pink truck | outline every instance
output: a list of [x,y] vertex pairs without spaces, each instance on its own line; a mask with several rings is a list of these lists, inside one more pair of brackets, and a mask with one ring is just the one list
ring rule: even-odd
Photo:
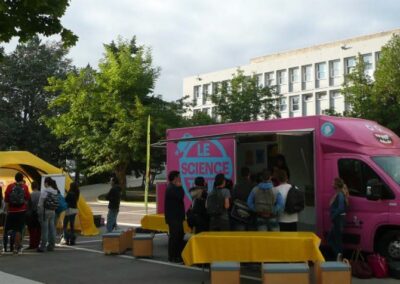
[[[254,173],[269,167],[277,153],[284,155],[290,172],[290,182],[305,190],[306,196],[306,208],[300,215],[299,230],[316,232],[326,243],[326,237],[331,225],[329,214],[329,202],[334,193],[332,185],[335,177],[342,177],[350,190],[349,204],[344,239],[345,246],[358,248],[368,252],[378,251],[382,254],[400,260],[400,139],[396,134],[374,122],[360,119],[323,116],[303,117],[262,121],[223,124],[167,130],[167,171],[176,170],[180,171],[186,196],[186,206],[190,204],[189,190],[195,177],[202,176],[207,179],[210,189],[215,174],[222,173],[235,182],[243,166],[249,167]],[[160,197],[158,213],[162,213],[163,201]]]

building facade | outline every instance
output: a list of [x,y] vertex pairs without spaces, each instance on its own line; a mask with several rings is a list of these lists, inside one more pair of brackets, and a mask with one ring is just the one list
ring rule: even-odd
[[215,116],[215,107],[211,101],[210,95],[215,92],[219,83],[229,82],[239,67],[247,75],[255,75],[262,86],[276,86],[278,92],[282,95],[279,104],[282,118],[322,114],[324,110],[333,109],[337,112],[341,113],[349,107],[340,91],[346,74],[352,71],[356,64],[357,55],[361,54],[366,66],[365,72],[373,78],[373,74],[379,59],[381,49],[391,38],[393,34],[400,34],[400,29],[388,31],[309,47],[258,57],[250,60],[249,64],[237,67],[199,75],[184,78],[183,85],[183,96],[187,96],[194,107],[186,114],[190,116],[197,112],[206,112],[211,116]]

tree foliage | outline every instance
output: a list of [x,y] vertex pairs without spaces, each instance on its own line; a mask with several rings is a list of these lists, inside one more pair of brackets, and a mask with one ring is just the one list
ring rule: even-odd
[[400,134],[400,40],[400,35],[393,35],[390,41],[382,48],[374,76],[374,81],[364,73],[364,63],[359,55],[355,71],[346,76],[346,81],[342,91],[345,95],[352,108],[350,115],[374,120]]
[[62,47],[61,43],[42,43],[37,36],[25,43],[17,45],[16,49],[11,54],[3,54],[3,59],[0,64],[0,150],[26,150],[36,154],[51,162],[58,163],[61,158],[61,153],[58,148],[60,142],[53,136],[45,125],[38,119],[43,115],[49,115],[53,114],[47,108],[48,102],[56,96],[56,93],[50,93],[45,90],[49,77],[64,78],[68,72],[72,69],[70,60],[66,58],[68,50]]
[[238,69],[230,82],[224,82],[220,83],[215,93],[211,97],[212,102],[216,105],[216,112],[220,117],[222,122],[232,122],[256,120],[260,118],[267,119],[272,116],[280,117],[278,106],[278,95],[274,88],[259,85],[256,75],[250,76],[245,76],[242,70]]
[[66,9],[69,5],[69,0],[13,0],[0,0],[0,42],[9,42],[12,37],[16,36],[20,38],[20,41],[24,42],[37,34],[43,34],[44,36],[48,36],[56,34],[60,34],[65,46],[73,46],[76,42],[78,38],[73,32],[62,26],[60,19],[65,13]]
[[91,174],[114,171],[121,180],[121,185],[125,190],[126,171],[133,168],[137,172],[143,168],[145,157],[147,114],[154,114],[164,115],[164,118],[155,118],[153,132],[160,133],[167,121],[167,108],[160,99],[151,95],[156,80],[159,74],[159,68],[153,67],[151,52],[147,47],[136,45],[136,39],[134,38],[130,41],[119,39],[117,43],[105,45],[105,53],[97,71],[89,67],[84,68],[78,73],[70,73],[65,80],[51,79],[49,88],[52,92],[61,94],[50,104],[51,110],[59,110],[59,115],[46,118],[46,122],[56,135],[65,139],[64,147],[72,149],[91,163],[89,170]]

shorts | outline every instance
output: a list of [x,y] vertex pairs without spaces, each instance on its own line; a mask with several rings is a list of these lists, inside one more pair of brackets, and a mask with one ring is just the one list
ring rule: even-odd
[[23,229],[25,225],[26,211],[21,211],[23,212],[10,212],[7,214],[6,221],[6,230],[12,230],[16,232],[22,233]]

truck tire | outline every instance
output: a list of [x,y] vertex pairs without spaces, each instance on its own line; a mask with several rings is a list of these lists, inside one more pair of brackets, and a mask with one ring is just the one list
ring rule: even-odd
[[377,246],[377,252],[388,259],[389,260],[400,260],[400,230],[393,230],[387,232],[380,238],[378,243]]

